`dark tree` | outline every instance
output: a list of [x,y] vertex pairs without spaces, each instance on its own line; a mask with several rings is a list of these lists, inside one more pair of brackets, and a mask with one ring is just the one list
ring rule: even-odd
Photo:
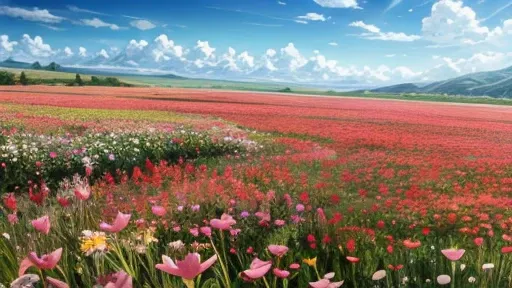
[[28,77],[27,79],[26,75],[24,71],[22,71],[20,77],[20,83],[23,85],[28,85]]
[[75,79],[75,83],[79,86],[83,86],[83,82],[79,74],[77,72]]
[[0,85],[15,85],[15,75],[12,73],[5,71],[0,71]]

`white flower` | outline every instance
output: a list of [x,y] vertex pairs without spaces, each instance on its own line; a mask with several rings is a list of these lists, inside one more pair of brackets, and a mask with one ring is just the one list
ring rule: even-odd
[[449,284],[451,281],[451,277],[448,275],[441,275],[437,277],[437,280],[438,284],[443,285]]
[[472,283],[476,282],[476,278],[472,276],[468,278],[468,282],[471,283]]
[[7,233],[3,233],[2,236],[8,240],[10,240],[10,235]]
[[409,278],[406,276],[402,278],[402,283],[404,284],[408,282]]
[[185,246],[185,244],[180,240],[176,240],[178,241],[171,242],[167,245],[171,248],[175,250],[182,250]]
[[485,263],[487,264],[483,264],[482,269],[485,270],[493,269],[494,268],[494,264],[492,263]]
[[425,281],[426,283],[430,283],[432,281],[430,279],[426,279]]
[[465,264],[461,264],[460,266],[460,270],[463,271],[465,270],[466,266]]
[[378,281],[384,279],[386,276],[386,271],[384,270],[378,270],[380,271],[376,271],[372,276],[372,280],[374,281]]

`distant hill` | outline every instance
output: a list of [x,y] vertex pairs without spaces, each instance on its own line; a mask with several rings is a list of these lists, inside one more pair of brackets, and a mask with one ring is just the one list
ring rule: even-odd
[[31,69],[31,64],[29,63],[21,62],[13,60],[15,59],[9,58],[1,62],[0,63],[0,67],[12,68],[23,69]]
[[469,96],[486,96],[506,98],[512,98],[512,66],[501,70],[473,73],[442,81],[435,82],[424,86],[420,86],[412,83],[408,83],[384,87],[371,90],[371,92],[382,93],[415,93],[438,94],[460,95]]

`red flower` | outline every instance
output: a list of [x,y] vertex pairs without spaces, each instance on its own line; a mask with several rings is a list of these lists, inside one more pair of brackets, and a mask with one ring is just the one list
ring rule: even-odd
[[68,207],[70,204],[70,202],[68,198],[57,196],[57,200],[59,204],[63,207]]
[[311,249],[316,249],[317,246],[316,243],[310,243],[310,245],[309,245]]
[[342,222],[343,217],[341,213],[337,212],[333,215],[332,219],[329,220],[328,223],[334,225],[340,222],[341,220]]
[[452,212],[453,213],[449,213],[447,217],[448,222],[451,224],[455,224],[457,220],[457,216],[456,214]]
[[422,230],[422,234],[425,236],[429,235],[429,234],[431,231],[429,227],[424,227]]
[[328,236],[330,235],[325,235],[322,240],[322,241],[324,244],[328,244],[333,240]]
[[477,237],[479,238],[475,238],[474,241],[475,245],[479,246],[479,247],[483,245],[484,239],[481,237]]
[[379,220],[377,223],[377,228],[382,229],[384,229],[385,225],[385,222],[383,220]]
[[358,263],[360,260],[360,258],[348,256],[346,258],[349,262],[354,263]]
[[301,202],[305,204],[309,203],[309,196],[307,192],[304,192],[300,194],[299,198]]
[[17,209],[17,203],[14,193],[9,193],[5,195],[4,194],[3,200],[4,206],[9,209],[9,210],[14,211]]
[[392,254],[394,250],[393,246],[392,245],[388,245],[386,249],[389,254]]
[[352,253],[356,250],[356,241],[353,239],[349,239],[346,244],[346,247],[349,252]]
[[402,269],[403,269],[404,265],[400,264],[395,266],[391,264],[389,264],[388,267],[391,270],[398,271]]
[[331,195],[330,199],[332,203],[332,204],[336,205],[339,204],[340,200],[340,197],[338,195],[334,194],[332,195]]
[[311,234],[310,233],[307,237],[307,241],[311,243],[312,242],[316,242],[315,236]]
[[507,254],[512,252],[512,246],[506,246],[508,247],[503,247],[501,250],[501,251],[503,254]]
[[421,246],[421,242],[419,241],[412,241],[409,239],[407,239],[403,241],[404,246],[409,249],[415,249]]

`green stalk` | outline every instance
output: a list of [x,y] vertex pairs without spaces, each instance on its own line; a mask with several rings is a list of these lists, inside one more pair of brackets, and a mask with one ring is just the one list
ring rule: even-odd
[[226,287],[230,287],[229,282],[230,284],[229,275],[227,272],[227,270],[224,264],[221,256],[216,248],[216,247],[211,237],[210,239],[211,243],[214,250],[219,259],[220,265],[221,263],[221,268],[223,272],[224,276],[224,284]]

